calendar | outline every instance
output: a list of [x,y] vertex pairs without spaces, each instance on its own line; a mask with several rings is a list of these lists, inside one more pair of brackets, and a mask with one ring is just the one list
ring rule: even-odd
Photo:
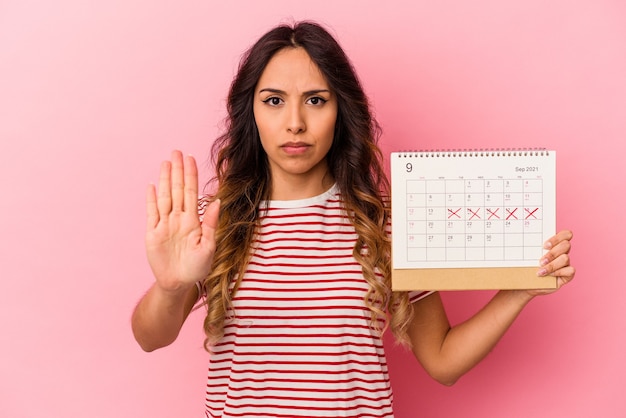
[[[512,274],[514,270],[484,270],[489,269],[520,269],[529,277],[532,270],[531,283],[515,282],[512,287],[518,288],[530,285],[544,287],[547,283],[536,283],[536,268],[544,252],[543,243],[556,232],[556,152],[547,150],[472,150],[468,151],[442,151],[396,152],[391,154],[392,244],[392,265],[394,274],[406,277],[418,277],[427,273],[436,278],[452,272],[465,277],[476,273],[466,269],[479,269],[483,275]],[[492,284],[484,285],[468,283],[465,278],[463,288],[507,288],[511,285]]]

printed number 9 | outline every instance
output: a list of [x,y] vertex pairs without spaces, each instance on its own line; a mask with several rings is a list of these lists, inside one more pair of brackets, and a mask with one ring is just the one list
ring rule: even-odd
[[412,165],[411,163],[407,163],[406,166],[406,171],[408,172],[412,172]]

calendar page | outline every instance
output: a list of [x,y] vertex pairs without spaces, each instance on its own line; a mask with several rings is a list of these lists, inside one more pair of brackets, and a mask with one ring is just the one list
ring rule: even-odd
[[395,152],[391,154],[392,216],[392,269],[500,267],[538,267],[539,260],[544,253],[543,244],[556,231],[556,151],[536,150],[490,150],[486,151],[449,151]]

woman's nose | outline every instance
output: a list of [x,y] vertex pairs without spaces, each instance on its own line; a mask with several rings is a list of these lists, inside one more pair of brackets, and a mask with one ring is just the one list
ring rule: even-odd
[[306,126],[301,107],[299,104],[294,104],[288,108],[287,125],[287,129],[289,133],[296,134],[302,132],[306,129]]

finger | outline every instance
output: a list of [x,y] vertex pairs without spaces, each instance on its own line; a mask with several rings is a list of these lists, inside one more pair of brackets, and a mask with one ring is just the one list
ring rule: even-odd
[[551,262],[542,267],[537,274],[540,276],[557,275],[555,272],[570,265],[570,258],[568,253],[562,253]]
[[573,234],[572,231],[568,230],[563,230],[561,231],[560,231],[555,235],[549,239],[544,243],[544,248],[546,249],[550,249],[556,246],[559,242],[564,241],[564,240],[569,241],[573,238]]
[[203,221],[203,228],[209,228],[213,230],[217,229],[218,220],[219,216],[220,205],[221,203],[220,199],[216,199],[209,204],[206,209],[204,214]]
[[198,207],[198,177],[197,166],[195,160],[192,156],[186,156],[184,160],[184,207],[186,211],[192,211],[197,215]]
[[160,218],[170,213],[172,208],[171,187],[171,163],[168,161],[164,161],[161,165],[160,175],[159,180],[157,200],[157,205]]
[[148,186],[146,196],[146,200],[147,222],[147,227],[152,229],[156,227],[159,221],[159,211],[157,205],[156,189],[153,183]]
[[215,232],[217,228],[219,215],[220,205],[221,203],[219,199],[216,199],[208,205],[206,209],[203,217],[202,226],[202,240],[206,245],[210,245],[215,246]]
[[540,261],[540,266],[544,266],[558,258],[562,254],[568,254],[571,249],[571,244],[569,240],[564,240],[559,242],[549,251],[545,253]]
[[557,284],[557,290],[572,281],[575,275],[575,268],[570,265],[565,267],[554,272],[552,276],[556,278]]
[[176,150],[172,152],[171,188],[172,200],[172,209],[175,211],[182,211],[184,208],[184,168],[182,154],[180,151]]
[[562,278],[564,282],[568,283],[570,281],[574,278],[576,272],[574,267],[570,265],[556,271],[551,275],[558,278]]

